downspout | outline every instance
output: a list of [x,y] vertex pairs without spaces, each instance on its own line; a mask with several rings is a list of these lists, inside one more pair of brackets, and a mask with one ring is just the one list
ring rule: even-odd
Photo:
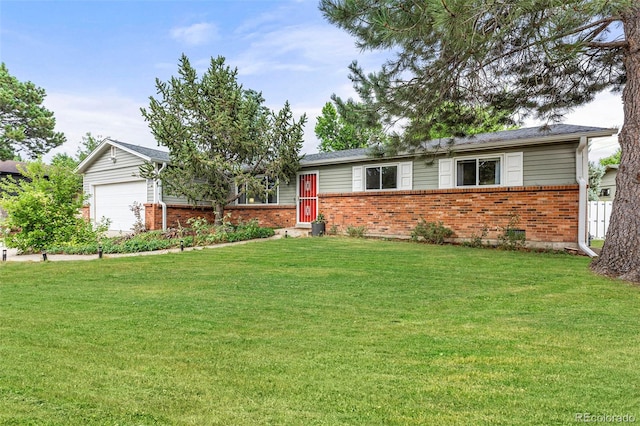
[[[154,181],[156,185],[156,192],[157,202],[161,205],[162,209],[162,230],[166,232],[167,226],[167,208],[166,204],[163,200],[162,181],[157,177]],[[158,171],[158,176],[164,170],[168,163],[164,162],[161,167]]]
[[587,206],[588,198],[587,194],[588,178],[585,178],[585,170],[588,177],[588,158],[586,150],[588,146],[588,140],[586,136],[582,136],[576,152],[576,178],[579,185],[579,195],[578,244],[579,248],[586,254],[591,257],[597,257],[597,254],[592,250],[588,246],[586,239],[587,227]]

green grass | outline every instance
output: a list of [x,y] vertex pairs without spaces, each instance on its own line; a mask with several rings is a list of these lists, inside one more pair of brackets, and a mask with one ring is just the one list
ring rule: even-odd
[[591,240],[591,242],[590,246],[593,247],[598,248],[602,248],[604,244],[604,240],[602,239],[599,239],[595,240]]
[[306,238],[273,240],[225,248],[146,257],[107,259],[85,262],[7,263],[0,265],[0,424],[69,425],[251,425],[454,424],[465,425],[574,424],[576,414],[633,415],[640,420],[640,288],[589,273],[588,258],[544,253],[524,253],[343,238]]

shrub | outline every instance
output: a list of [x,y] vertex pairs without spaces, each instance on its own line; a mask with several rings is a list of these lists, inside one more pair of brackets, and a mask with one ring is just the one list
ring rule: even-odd
[[[149,231],[141,233],[101,239],[86,243],[68,243],[50,246],[46,249],[51,253],[82,254],[96,254],[100,245],[104,254],[125,253],[160,250],[179,247],[181,240],[185,247],[189,247],[229,242],[233,242],[259,238],[267,238],[274,235],[274,229],[258,227],[258,222],[254,220],[234,226],[228,224],[217,226],[210,225],[201,217],[191,222],[196,224],[196,229],[187,230],[178,232],[174,229],[164,231]],[[189,231],[193,235],[183,235]]]
[[413,241],[420,241],[421,237],[424,242],[435,244],[443,244],[446,238],[451,237],[454,233],[451,229],[444,226],[442,222],[427,222],[421,218],[419,222],[411,233],[411,237]]
[[346,230],[347,234],[349,237],[358,238],[364,238],[366,234],[367,228],[364,226],[359,226],[355,227],[351,226],[348,226]]
[[518,250],[523,249],[526,245],[526,238],[525,231],[521,229],[516,229],[520,221],[519,216],[514,214],[510,218],[508,225],[502,229],[502,233],[498,237],[498,248],[506,250]]
[[0,199],[0,204],[8,214],[2,225],[6,235],[5,242],[7,246],[17,248],[21,253],[39,251],[53,245],[66,245],[85,244],[96,240],[104,229],[101,225],[95,228],[77,214],[86,199],[77,190],[81,178],[68,167],[63,165],[48,166],[39,160],[29,163],[19,171],[27,178],[19,181],[8,177],[0,182],[0,191],[3,195]]
[[486,239],[488,233],[488,229],[487,225],[483,225],[480,233],[475,233],[477,232],[472,233],[471,238],[467,241],[463,242],[463,245],[468,247],[479,248],[484,246],[483,240]]

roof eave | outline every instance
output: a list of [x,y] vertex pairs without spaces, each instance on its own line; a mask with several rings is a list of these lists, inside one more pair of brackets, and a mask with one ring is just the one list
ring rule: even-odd
[[165,160],[155,159],[130,149],[126,147],[111,139],[104,139],[98,147],[91,152],[89,156],[82,161],[76,168],[73,172],[81,174],[84,173],[89,166],[100,156],[105,152],[107,146],[114,146],[124,151],[150,162],[157,162],[161,163]]
[[[618,129],[612,128],[595,131],[591,131],[559,134],[509,140],[495,141],[477,144],[472,142],[458,145],[453,145],[450,149],[451,152],[469,152],[487,150],[501,148],[515,148],[525,146],[531,146],[542,145],[560,142],[579,141],[581,137],[586,137],[590,139],[613,136],[618,133]],[[341,158],[335,158],[307,161],[302,160],[301,165],[306,168],[310,167],[328,165],[354,163],[370,160],[380,159],[381,160],[391,160],[416,157],[414,154],[403,153],[387,157],[376,157],[365,155]],[[442,150],[442,154],[448,152],[448,150]]]

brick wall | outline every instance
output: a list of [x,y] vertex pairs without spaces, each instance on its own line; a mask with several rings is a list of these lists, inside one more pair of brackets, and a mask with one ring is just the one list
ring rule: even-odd
[[[480,235],[485,224],[488,230],[487,239],[495,240],[515,215],[520,219],[515,228],[526,230],[526,242],[546,244],[550,246],[577,245],[579,189],[578,185],[550,186],[490,188],[343,193],[329,193],[319,194],[319,211],[325,215],[328,229],[335,225],[341,233],[349,226],[365,226],[369,235],[384,235],[392,237],[408,237],[421,217],[430,222],[441,222],[455,232],[454,238],[465,239]],[[233,223],[257,218],[261,226],[278,228],[283,227],[294,227],[296,223],[296,206],[276,206],[254,205],[250,206],[228,206],[224,211],[230,214]],[[179,220],[183,227],[190,217],[202,216],[213,222],[212,208],[193,208],[188,206],[168,205],[167,226],[176,227]],[[145,222],[148,229],[162,229],[162,211],[160,205],[145,204]]]
[[[237,223],[241,221],[246,222],[253,219],[258,219],[260,226],[276,228],[289,227],[295,226],[295,217],[296,211],[295,206],[276,206],[254,205],[252,206],[227,206],[225,209],[225,214],[231,213],[231,223]],[[198,217],[205,217],[209,222],[213,223],[215,218],[212,207],[195,207],[180,205],[167,205],[167,227],[177,227],[178,223],[184,227],[188,227],[187,222],[189,218]],[[151,230],[162,229],[162,207],[158,204],[145,204],[145,226]]]
[[266,227],[277,228],[295,227],[296,223],[296,205],[252,205],[250,206],[228,206],[224,209],[226,213],[231,213],[231,219],[234,224],[240,221],[245,222],[255,218],[258,219],[260,226]]
[[341,232],[349,226],[365,226],[369,235],[409,236],[421,217],[430,222],[442,221],[444,225],[454,230],[456,238],[470,238],[481,233],[484,225],[488,227],[487,239],[495,239],[509,223],[512,216],[517,215],[520,219],[516,227],[526,230],[526,241],[548,243],[577,243],[579,191],[578,185],[552,186],[460,189],[381,192],[333,193],[319,194],[319,210],[327,217],[327,226],[336,225]]

